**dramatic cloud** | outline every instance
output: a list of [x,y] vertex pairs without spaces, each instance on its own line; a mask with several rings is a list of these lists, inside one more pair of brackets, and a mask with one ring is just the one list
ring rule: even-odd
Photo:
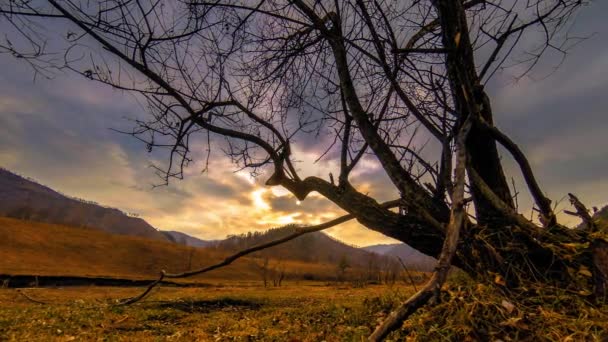
[[[161,229],[179,230],[204,239],[222,238],[227,235],[266,229],[289,223],[319,223],[345,213],[331,202],[314,193],[301,203],[285,190],[263,187],[264,176],[253,180],[246,170],[234,173],[235,167],[218,151],[211,160],[208,172],[204,173],[205,147],[194,150],[195,163],[186,170],[185,179],[172,181],[168,186],[151,187],[161,181],[149,165],[166,163],[166,154],[156,152],[149,154],[141,142],[109,129],[129,130],[132,126],[126,118],[143,117],[146,111],[134,96],[67,74],[59,74],[52,81],[40,77],[33,83],[33,74],[26,64],[5,54],[0,56],[0,166],[34,178],[59,191],[139,214],[153,225]],[[492,96],[497,125],[507,132],[527,153],[541,183],[556,202],[568,192],[575,192],[589,205],[602,206],[608,201],[608,114],[608,28],[604,22],[604,13],[608,13],[608,4],[596,2],[591,7],[583,10],[571,34],[582,35],[595,34],[572,51],[554,73],[544,78],[557,63],[557,56],[548,58],[528,77],[515,82],[508,76],[517,74],[517,68],[508,69],[487,86]],[[330,173],[337,176],[339,165],[331,158],[315,162],[319,154],[319,142],[330,144],[332,137],[323,131],[317,136],[302,136],[294,148],[299,161],[296,165],[302,176],[316,176],[328,179]],[[366,157],[353,172],[353,185],[383,202],[398,196],[385,174],[372,157]],[[330,234],[353,244],[366,245],[393,241],[352,221],[329,230]],[[503,155],[510,174],[519,175],[517,168],[508,156]],[[519,199],[520,207],[529,211],[532,201],[522,194]],[[522,179],[515,177],[516,186],[524,192]],[[563,201],[557,208],[567,208]]]
[[[528,77],[515,81],[508,77],[521,71],[516,68],[508,70],[490,85],[497,125],[509,134],[527,154],[541,184],[555,202],[562,200],[557,207],[561,211],[569,206],[563,199],[568,192],[576,193],[587,203],[598,206],[605,205],[608,200],[608,149],[608,118],[606,110],[608,102],[608,29],[600,13],[608,12],[608,2],[595,2],[590,7],[582,10],[570,31],[570,36],[589,37],[569,52],[561,64],[561,55],[548,56]],[[520,200],[520,207],[528,209],[532,206],[530,198],[523,196]],[[575,218],[562,214],[559,218],[571,224],[577,223]],[[511,174],[518,175],[516,166],[506,158]],[[523,181],[518,177],[516,181],[518,190],[525,190]]]

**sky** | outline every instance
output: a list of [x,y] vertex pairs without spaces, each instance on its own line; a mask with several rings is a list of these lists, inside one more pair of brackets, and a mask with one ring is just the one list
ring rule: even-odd
[[[159,181],[150,165],[163,162],[162,155],[148,154],[144,145],[131,137],[116,132],[111,129],[128,130],[133,126],[127,118],[145,116],[145,109],[133,95],[98,84],[68,73],[58,73],[52,79],[34,78],[32,71],[24,62],[0,53],[0,166],[34,179],[61,192],[138,214],[158,229],[180,231],[204,239],[216,239],[253,230],[262,230],[290,223],[318,224],[343,214],[339,208],[314,193],[301,203],[283,189],[263,187],[264,177],[252,178],[247,171],[234,172],[235,168],[221,153],[216,153],[207,172],[202,174],[203,165],[200,159],[187,169],[184,180],[172,180],[168,186],[154,187]],[[590,37],[572,50],[555,71],[556,58],[548,57],[527,77],[516,81],[510,76],[518,73],[516,68],[509,69],[487,85],[493,105],[496,125],[513,138],[527,154],[540,184],[560,210],[569,209],[565,194],[572,192],[590,206],[602,206],[608,203],[608,31],[603,14],[608,13],[608,3],[597,1],[582,10],[576,19],[572,32]],[[358,168],[353,176],[359,189],[383,200],[394,198],[388,179],[374,163],[368,163]],[[330,235],[349,243],[362,246],[395,241],[351,222],[327,230]],[[314,162],[317,155],[313,149],[303,147],[298,153],[302,174],[325,177],[336,167],[335,161]],[[519,192],[525,192],[514,163],[505,154],[504,159],[508,174],[514,175]],[[528,196],[522,194],[519,199],[520,208],[529,213],[531,202]],[[575,225],[575,219],[560,214],[562,222]]]

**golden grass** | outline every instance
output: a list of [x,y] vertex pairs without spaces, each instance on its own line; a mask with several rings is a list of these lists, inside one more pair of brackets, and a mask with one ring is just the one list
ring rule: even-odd
[[[140,293],[141,288],[80,287],[24,290],[31,297],[50,304],[37,304],[20,295],[14,289],[0,289],[0,341],[156,341],[161,340],[194,341],[361,341],[397,305],[414,292],[412,288],[400,285],[391,287],[374,285],[355,288],[348,284],[335,285],[320,283],[286,281],[282,287],[263,288],[251,259],[245,258],[232,265],[198,278],[212,286],[201,288],[160,287],[141,303],[125,307],[111,307],[112,301]],[[402,328],[389,336],[390,341],[608,341],[608,305],[594,305],[585,301],[583,297],[555,288],[536,288],[512,297],[499,293],[495,287],[477,284],[458,273],[452,277],[442,294],[441,302],[434,306],[424,308],[410,318]],[[78,275],[149,278],[162,268],[174,271],[183,270],[193,249],[173,244],[133,237],[117,236],[97,231],[0,218],[0,273],[52,275]],[[334,275],[335,266],[283,261],[286,271]],[[223,255],[215,251],[195,250],[192,260],[193,267],[218,261]]]
[[[169,272],[180,272],[214,263],[224,258],[226,254],[220,251],[188,247],[171,243],[136,237],[110,234],[95,229],[79,228],[0,217],[0,274],[108,277],[134,279],[152,279],[163,269]],[[203,281],[207,279],[260,279],[259,272],[254,264],[261,261],[250,258],[242,258],[231,265],[188,280]],[[272,260],[269,266],[274,267],[280,263],[287,274],[295,275],[310,274],[320,277],[330,277],[335,275],[335,265]]]
[[347,285],[334,286],[317,283],[289,283],[282,287],[264,288],[259,284],[227,282],[208,288],[161,288],[145,301],[128,307],[114,307],[104,306],[112,299],[131,296],[140,290],[132,288],[116,288],[88,287],[53,289],[26,289],[28,296],[54,304],[44,305],[31,302],[10,289],[0,290],[0,340],[13,341],[78,341],[104,340],[115,341],[303,341],[360,341],[368,335],[383,313],[374,311],[378,308],[368,304],[375,298],[386,298],[387,294],[395,298],[404,298],[412,293],[412,288],[401,286],[371,286],[364,288],[353,288]]
[[441,302],[434,306],[425,307],[405,323],[402,331],[394,333],[392,337],[415,341],[419,340],[482,341],[565,341],[571,342],[586,341],[608,341],[608,303],[590,303],[583,297],[561,289],[548,287],[531,288],[524,292],[509,295],[501,293],[493,286],[477,284],[470,279],[451,279],[442,295]]
[[[0,289],[0,341],[263,341],[364,341],[378,323],[395,307],[414,292],[412,288],[401,284],[393,286],[376,285],[356,288],[346,284],[328,284],[316,282],[289,282],[281,287],[264,288],[260,282],[215,281],[212,286],[203,288],[160,287],[144,301],[130,306],[113,307],[109,305],[117,299],[136,295],[141,288],[77,287],[50,289],[24,289],[27,295],[48,304],[35,304],[12,289]],[[402,329],[389,335],[389,341],[607,341],[608,315],[607,307],[594,307],[566,296],[556,297],[547,292],[540,296],[531,296],[525,300],[505,297],[490,287],[452,281],[444,290],[441,303],[431,307],[425,307],[406,321]]]

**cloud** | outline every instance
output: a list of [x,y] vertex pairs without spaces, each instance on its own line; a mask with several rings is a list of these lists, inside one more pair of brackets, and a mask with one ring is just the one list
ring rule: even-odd
[[[147,115],[135,96],[71,75],[58,74],[53,80],[38,79],[34,84],[31,72],[26,65],[5,55],[0,56],[0,165],[29,176],[62,192],[137,213],[158,228],[182,231],[204,239],[214,239],[255,230],[262,230],[289,223],[316,224],[345,214],[336,205],[314,193],[300,203],[286,191],[276,188],[270,189],[263,186],[264,176],[253,180],[246,170],[234,173],[235,167],[221,152],[221,142],[214,141],[212,160],[207,173],[203,174],[206,146],[206,141],[195,140],[192,146],[195,161],[186,171],[184,180],[173,180],[168,186],[152,188],[160,181],[149,164],[166,164],[166,152],[146,153],[143,144],[130,137],[113,132],[109,128],[129,130],[132,124],[124,118]],[[559,70],[547,78],[542,78],[554,64],[555,58],[543,63],[532,77],[513,84],[509,74],[518,70],[508,70],[488,85],[498,126],[514,139],[528,155],[540,182],[555,202],[569,191],[576,192],[587,204],[600,206],[608,202],[608,153],[606,135],[608,128],[608,31],[603,18],[607,4],[595,2],[592,8],[583,10],[573,30],[585,34],[597,32],[594,37],[573,50]],[[328,129],[318,134],[297,134],[293,150],[301,176],[316,176],[328,180],[331,172],[336,180],[340,168],[336,158],[338,151],[334,148],[325,160],[314,162],[334,139]],[[366,156],[352,172],[352,183],[361,191],[381,201],[395,199],[398,195],[384,171],[373,157]],[[354,220],[328,230],[333,236],[358,245],[395,242],[391,239],[363,227]],[[509,174],[513,176],[520,191],[520,206],[526,211],[531,207],[531,200],[525,193],[519,170],[504,150],[502,154]],[[437,146],[429,146],[425,154],[437,153]],[[563,201],[558,208],[566,208]],[[297,122],[288,122],[294,128]]]

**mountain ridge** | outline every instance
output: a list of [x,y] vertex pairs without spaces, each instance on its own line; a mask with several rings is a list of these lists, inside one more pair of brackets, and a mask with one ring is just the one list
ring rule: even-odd
[[432,272],[436,265],[437,260],[416,250],[405,243],[398,243],[394,244],[382,244],[363,247],[363,249],[377,253],[381,255],[397,259],[398,257],[408,269],[417,271],[428,272]]
[[0,216],[9,217],[40,222],[98,229],[109,233],[144,237],[156,240],[167,241],[167,237],[144,220],[140,218],[130,216],[118,209],[102,206],[94,202],[70,197],[37,182],[32,179],[14,173],[4,168],[0,168]]
[[219,240],[204,240],[182,232],[165,230],[160,230],[160,232],[166,236],[169,240],[175,243],[186,246],[193,247],[204,248],[213,246]]

